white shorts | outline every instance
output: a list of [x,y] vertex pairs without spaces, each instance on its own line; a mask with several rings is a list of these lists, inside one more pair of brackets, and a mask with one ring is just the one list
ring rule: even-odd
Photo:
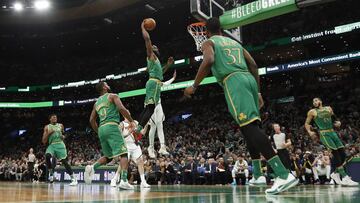
[[130,135],[125,138],[125,142],[127,147],[128,153],[128,157],[129,161],[130,159],[134,161],[135,163],[142,155],[142,151],[140,146],[135,144],[133,139],[131,135]]
[[153,115],[151,117],[150,122],[154,123],[152,124],[158,124],[156,123],[163,122],[165,119],[165,117],[161,103],[158,103],[155,108]]

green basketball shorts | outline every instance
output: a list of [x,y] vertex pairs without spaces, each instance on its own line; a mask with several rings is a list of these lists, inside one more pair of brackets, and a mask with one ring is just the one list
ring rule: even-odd
[[332,130],[320,130],[320,140],[325,147],[332,150],[336,150],[340,148],[343,148],[344,146],[341,140],[335,131],[331,129]]
[[118,123],[114,122],[108,122],[110,123],[106,123],[99,127],[98,132],[98,134],[102,150],[104,156],[108,158],[112,158],[117,157],[121,155],[127,154],[127,148],[125,144],[124,139],[122,135],[118,126]]
[[55,157],[57,159],[62,160],[67,158],[67,150],[65,144],[62,142],[57,142],[59,143],[54,143],[49,145],[47,148],[45,153],[47,154],[48,153]]
[[158,103],[160,99],[161,87],[161,81],[157,79],[153,78],[151,78],[147,81],[146,86],[146,95],[144,104],[146,105],[151,104],[156,104]]
[[225,96],[229,111],[232,116],[238,124],[242,127],[247,125],[257,120],[261,120],[259,112],[259,103],[258,88],[257,83],[254,77],[248,72],[234,72],[226,77],[223,81],[223,87]]

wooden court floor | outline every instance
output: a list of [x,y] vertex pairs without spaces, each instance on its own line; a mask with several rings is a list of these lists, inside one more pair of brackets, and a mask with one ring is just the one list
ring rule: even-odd
[[27,183],[5,182],[0,182],[0,202],[68,202],[89,202],[87,203],[118,202],[131,203],[138,202],[161,203],[217,203],[215,202],[225,203],[229,202],[240,203],[270,202],[275,203],[299,203],[297,202],[308,203],[316,202],[323,203],[360,203],[360,187],[322,186],[299,186],[287,192],[274,196],[267,196],[263,193],[266,187],[260,187],[238,186],[237,187],[227,186],[154,186],[150,189],[141,189],[138,187],[133,191],[121,191],[104,184],[94,184],[90,185],[80,184],[76,187],[71,187],[63,183],[48,184],[44,183],[37,184]]

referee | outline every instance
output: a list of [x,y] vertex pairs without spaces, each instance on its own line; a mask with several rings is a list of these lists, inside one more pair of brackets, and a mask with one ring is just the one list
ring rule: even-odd
[[281,128],[279,124],[275,123],[274,122],[273,127],[275,133],[272,137],[273,143],[274,141],[275,148],[281,161],[282,161],[285,167],[289,170],[291,170],[291,163],[290,156],[288,150],[288,148],[292,145],[290,137],[287,135],[284,134],[286,133],[281,132]]
[[36,158],[33,152],[33,148],[30,148],[28,158],[28,166],[29,178],[31,182],[33,181],[34,177],[34,167]]

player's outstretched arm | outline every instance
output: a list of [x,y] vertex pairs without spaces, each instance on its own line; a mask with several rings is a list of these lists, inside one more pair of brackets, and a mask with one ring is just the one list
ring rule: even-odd
[[244,55],[248,68],[250,72],[254,77],[255,78],[258,85],[258,91],[260,94],[260,80],[258,72],[258,67],[255,61],[248,51],[245,48],[244,51]]
[[49,135],[53,133],[55,131],[49,131],[47,126],[45,126],[44,129],[42,138],[42,142],[43,144],[47,144]]
[[306,117],[305,125],[304,125],[306,130],[308,133],[312,138],[316,137],[316,133],[315,132],[311,130],[311,123],[314,117],[314,110],[310,110],[307,114],[307,119]]
[[203,58],[203,60],[196,75],[195,80],[193,85],[185,89],[184,94],[185,96],[189,97],[193,94],[194,94],[196,89],[200,84],[205,77],[210,73],[211,67],[214,63],[215,59],[214,58],[214,53],[213,42],[209,40],[205,42],[204,42],[202,46]]
[[248,51],[245,48],[244,51],[244,57],[247,64],[249,70],[251,74],[252,74],[256,81],[258,86],[259,105],[259,108],[262,108],[264,105],[264,101],[261,94],[260,84],[260,80],[258,72],[258,67],[255,61]]
[[129,122],[133,123],[134,121],[130,114],[130,113],[122,103],[118,95],[114,94],[111,94],[109,97],[110,101],[112,101],[116,106],[121,115],[125,117],[123,118],[126,118]]
[[64,136],[65,130],[64,125],[63,124],[59,124],[61,125],[61,133],[62,131],[61,139],[64,140],[65,138],[65,134]]
[[169,57],[167,62],[166,65],[163,66],[163,73],[166,73],[169,68],[174,64],[174,58],[173,57]]
[[163,86],[166,86],[172,84],[175,80],[177,75],[176,70],[175,70],[173,74],[173,76],[170,80],[163,82]]
[[90,121],[91,126],[96,133],[98,133],[98,125],[96,121],[97,117],[97,114],[95,104],[94,104],[90,117],[89,121]]
[[341,127],[341,123],[337,116],[335,114],[332,108],[330,106],[328,107],[330,112],[332,116],[333,121],[334,119],[334,125],[333,123],[334,127],[339,128]]
[[144,24],[144,20],[141,25],[142,34],[145,41],[146,50],[147,54],[147,57],[152,60],[155,60],[153,51],[152,44],[150,36],[148,32],[145,28]]

